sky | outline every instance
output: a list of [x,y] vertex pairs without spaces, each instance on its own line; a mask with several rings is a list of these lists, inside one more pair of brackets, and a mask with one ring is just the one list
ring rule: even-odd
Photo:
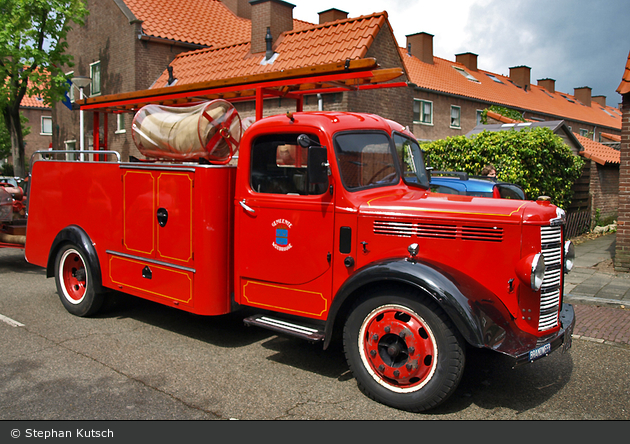
[[425,32],[433,35],[434,56],[454,61],[455,54],[470,52],[478,54],[478,69],[509,76],[509,68],[524,65],[531,68],[531,81],[535,84],[538,79],[550,78],[555,80],[556,91],[574,94],[574,88],[591,87],[593,96],[606,96],[607,105],[617,107],[622,98],[616,91],[621,81],[630,50],[630,0],[448,0],[286,0],[295,6],[293,13],[294,18],[318,24],[318,13],[334,7],[344,11],[352,17],[386,11],[398,45],[402,47],[406,46],[406,35]]

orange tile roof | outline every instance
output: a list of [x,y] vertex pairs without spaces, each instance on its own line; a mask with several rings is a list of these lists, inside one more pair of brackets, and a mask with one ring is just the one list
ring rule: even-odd
[[20,107],[29,108],[33,108],[50,109],[50,107],[44,104],[43,100],[38,96],[31,96],[25,95],[20,104]]
[[630,54],[629,52],[628,58],[622,78],[622,80],[617,90],[618,94],[624,95],[628,93],[630,93]]
[[[571,95],[559,92],[551,93],[537,85],[533,85],[526,91],[512,83],[508,77],[481,70],[473,71],[468,70],[462,64],[435,57],[433,65],[422,62],[414,56],[409,56],[404,48],[399,48],[410,81],[419,87],[424,89],[477,99],[509,107],[560,117],[564,119],[587,122],[602,127],[621,129],[621,115],[617,109],[609,106],[604,107],[593,101],[590,107],[583,105]],[[478,81],[469,80],[460,73],[454,67],[462,68]],[[502,83],[494,81],[489,75],[493,76]]]
[[[142,29],[145,35],[211,47],[220,47],[249,41],[251,37],[251,21],[237,16],[219,0],[123,0],[136,18],[142,20]],[[303,29],[314,26],[305,21],[294,19],[294,29]]]
[[178,41],[209,46],[223,46],[233,43],[246,41],[250,38],[251,30],[251,21],[235,16],[220,0],[123,0],[135,16],[142,21],[142,30],[146,35]]
[[602,132],[601,135],[602,137],[614,142],[621,142],[621,136],[619,135],[611,134]]
[[597,163],[603,165],[606,163],[611,163],[620,164],[620,152],[610,147],[601,144],[581,135],[574,133],[575,136],[583,147],[585,150],[578,153],[589,159],[591,159]]
[[[177,56],[171,64],[178,85],[195,83],[292,69],[364,58],[370,46],[381,28],[387,24],[387,12],[382,12],[350,19],[345,19],[295,30],[283,33],[278,40],[275,50],[278,55],[272,64],[262,64],[264,53],[250,54],[250,42],[216,48],[204,49],[183,53]],[[167,87],[168,73],[166,70],[151,88]]]

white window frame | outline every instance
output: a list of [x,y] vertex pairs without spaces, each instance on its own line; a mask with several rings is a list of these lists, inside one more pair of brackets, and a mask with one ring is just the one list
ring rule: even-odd
[[[69,98],[71,103],[74,103],[75,101],[75,92],[74,94],[75,87],[74,83],[71,81],[69,90],[68,95]],[[71,71],[65,74],[67,75],[70,79],[72,79],[74,72],[75,71]]]
[[[68,141],[64,141],[64,144],[65,150],[77,150],[77,140],[66,140]],[[65,153],[66,160],[70,160],[72,161],[76,160],[76,154],[74,153]],[[72,145],[72,147],[69,146]]]
[[[420,99],[414,99],[414,108],[416,103],[419,103],[420,108],[419,113],[419,120],[414,120],[414,123],[416,123],[424,125],[433,126],[433,102],[428,100]],[[425,104],[430,104],[429,122],[425,122],[424,119]],[[415,110],[414,113],[415,115]]]
[[125,113],[121,113],[116,115],[117,127],[115,134],[122,134],[126,133],[125,120]]
[[[101,79],[101,65],[100,60],[90,64],[90,76],[91,80],[90,89],[91,96],[96,96],[100,95],[102,90]],[[98,73],[99,74],[95,75],[95,67],[98,67]]]
[[[53,126],[52,117],[53,116],[41,116],[41,130],[40,135],[46,135],[44,136],[52,135]],[[50,123],[50,132],[46,132],[44,126],[44,121],[49,121]]]
[[478,110],[480,109],[476,110],[476,125],[480,125],[482,124],[481,119],[483,112],[483,110]]
[[[461,129],[461,107],[459,106],[451,105],[450,110],[450,128],[457,129]],[[456,119],[458,120],[454,123],[453,121],[454,117],[453,116],[453,112],[456,110],[458,114]]]

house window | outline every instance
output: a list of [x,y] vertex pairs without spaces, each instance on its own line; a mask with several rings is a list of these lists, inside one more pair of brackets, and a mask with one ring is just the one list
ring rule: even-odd
[[588,137],[588,130],[586,129],[580,128],[579,131],[580,136],[587,137]]
[[476,125],[478,125],[482,124],[482,117],[483,111],[481,110],[477,110],[476,113]]
[[117,114],[117,127],[116,134],[126,133],[125,120],[125,115],[123,114]]
[[[73,83],[71,81],[70,83],[70,88],[69,86],[68,96],[71,103],[74,103],[75,101],[75,92],[74,94],[75,87]],[[69,71],[71,72],[66,73],[66,76],[71,79],[72,79],[73,75],[74,75],[74,71]]]
[[42,116],[41,119],[41,135],[52,135],[52,117],[48,116]]
[[100,61],[90,64],[91,89],[91,94],[92,96],[101,94],[101,72]]
[[450,127],[453,128],[461,128],[461,107],[457,106],[451,106],[450,123]]
[[432,102],[423,100],[414,99],[414,107],[413,111],[414,115],[414,122],[430,125],[434,124],[433,123],[433,109]]

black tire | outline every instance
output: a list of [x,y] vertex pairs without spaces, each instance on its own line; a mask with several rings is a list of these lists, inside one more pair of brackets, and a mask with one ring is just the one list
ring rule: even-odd
[[419,412],[434,408],[446,400],[456,389],[461,379],[465,362],[464,342],[450,320],[435,302],[412,290],[392,290],[382,289],[371,294],[369,298],[355,306],[348,318],[344,330],[344,348],[347,361],[361,391],[369,397],[383,404],[406,411]]
[[58,293],[61,301],[67,311],[77,316],[85,317],[93,315],[101,308],[104,299],[103,295],[95,292],[94,278],[94,274],[87,259],[87,256],[83,249],[73,244],[65,244],[58,251],[55,261],[55,279]]

